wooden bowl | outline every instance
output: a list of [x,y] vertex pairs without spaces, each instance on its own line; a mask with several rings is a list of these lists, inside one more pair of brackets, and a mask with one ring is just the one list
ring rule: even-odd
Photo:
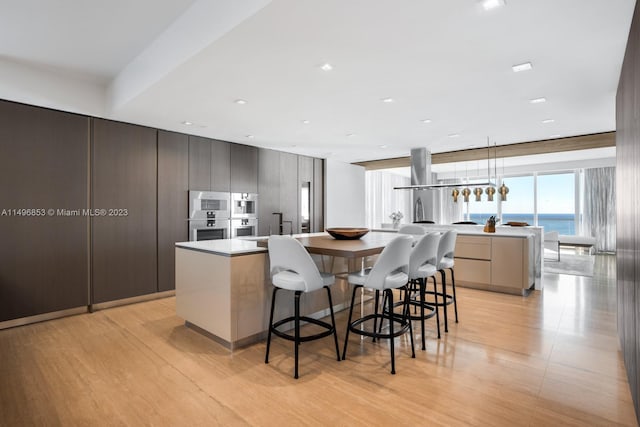
[[335,228],[327,228],[326,231],[333,237],[338,240],[352,240],[359,239],[370,231],[368,228],[346,227],[337,227]]
[[522,227],[529,226],[529,224],[525,222],[521,222],[509,221],[511,222],[507,222],[506,224],[513,227]]

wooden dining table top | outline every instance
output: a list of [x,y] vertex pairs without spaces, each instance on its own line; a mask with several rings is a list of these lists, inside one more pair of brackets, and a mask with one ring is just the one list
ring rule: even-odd
[[[389,232],[370,232],[359,239],[353,240],[338,240],[327,234],[296,237],[310,253],[348,258],[359,258],[379,254],[390,241],[397,237],[397,233]],[[266,239],[257,242],[258,246],[265,247],[269,247]]]

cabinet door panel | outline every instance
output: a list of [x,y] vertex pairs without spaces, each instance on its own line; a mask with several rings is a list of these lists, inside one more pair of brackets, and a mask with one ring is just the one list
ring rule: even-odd
[[258,210],[258,234],[263,236],[271,234],[278,234],[278,226],[276,218],[273,214],[275,212],[280,212],[280,152],[267,149],[258,149],[258,191],[259,195]]
[[298,173],[298,162],[297,155],[283,152],[280,155],[280,207],[284,221],[291,221],[291,228],[287,222],[284,227],[284,233],[287,234],[291,232],[295,233],[299,233],[299,219],[298,208],[299,204]]
[[157,146],[155,129],[98,119],[94,119],[93,134],[92,209],[127,209],[127,216],[93,216],[92,221],[92,276],[93,280],[92,304],[157,292],[157,241],[156,237],[157,223]]
[[[82,116],[4,101],[0,102],[0,210],[9,210],[0,219],[0,234],[2,241],[0,248],[0,321],[8,320],[88,305],[88,217],[81,214],[81,210],[88,208],[88,166],[89,119]],[[15,216],[13,209],[55,209],[54,213],[41,216]],[[58,209],[78,211],[77,215],[58,214]]]
[[211,140],[211,189],[213,191],[226,192],[230,191],[230,143],[222,141]]
[[231,192],[252,193],[258,193],[258,151],[256,147],[237,144],[231,144]]
[[211,191],[211,167],[212,151],[211,140],[205,138],[193,136],[189,136],[189,190]]
[[524,247],[527,240],[522,238],[492,237],[491,255],[492,262],[491,273],[492,285],[499,286],[523,289],[523,285],[523,283]]
[[188,136],[181,134],[160,130],[158,134],[158,291],[165,291],[175,289],[175,242],[188,241],[188,225],[186,220],[188,216]]

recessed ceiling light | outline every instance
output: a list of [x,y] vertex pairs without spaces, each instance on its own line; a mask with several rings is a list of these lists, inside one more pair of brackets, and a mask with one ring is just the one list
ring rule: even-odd
[[245,138],[250,138],[248,139],[254,138],[254,135],[249,134],[245,136],[247,137]]
[[311,122],[308,120],[302,120],[302,123],[304,124],[308,124]]
[[562,136],[559,134],[553,134],[555,135],[551,135],[550,138],[558,138]]
[[429,119],[424,119],[420,121],[423,123],[431,123],[431,120]]
[[483,0],[482,3],[483,8],[488,11],[505,5],[505,1],[503,0]]
[[394,102],[394,99],[392,98],[382,98],[381,101],[385,103],[390,103]]
[[357,134],[351,133],[350,133],[345,136],[349,137],[353,137]]
[[539,98],[531,99],[529,102],[533,104],[545,103],[546,102],[546,98],[542,97]]
[[380,145],[379,148],[384,149],[388,148],[388,146],[386,145]]
[[237,99],[234,101],[237,105],[238,104],[242,105],[247,104],[247,101],[243,99]]
[[530,62],[526,62],[526,63],[519,64],[512,66],[512,68],[514,72],[518,72],[527,71],[532,69],[532,65]]
[[460,134],[455,133],[453,134],[449,134],[448,137],[451,138],[456,138],[460,136]]
[[327,63],[326,63],[319,67],[324,71],[329,71],[333,69],[333,66],[331,64]]
[[553,119],[544,119],[546,120],[542,120],[542,123],[546,124],[555,122],[555,120]]
[[182,123],[183,125],[187,125],[188,126],[193,125],[193,123],[189,121],[183,121]]

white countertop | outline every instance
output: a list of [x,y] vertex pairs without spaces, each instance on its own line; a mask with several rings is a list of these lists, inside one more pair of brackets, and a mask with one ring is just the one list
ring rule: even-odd
[[228,257],[235,256],[266,252],[267,248],[258,247],[255,240],[235,239],[223,239],[219,240],[213,240],[186,242],[179,242],[175,243],[175,247],[204,252]]
[[[266,248],[256,246],[258,240],[266,240],[270,236],[250,236],[239,238],[200,241],[178,242],[174,245],[180,248],[204,252],[228,257],[267,252]],[[318,233],[310,233],[294,234],[293,237],[298,237],[317,236],[327,234],[323,232]]]
[[[531,236],[535,234],[535,229],[539,229],[541,227],[526,226],[528,227],[496,226],[496,233],[487,233],[483,231],[483,225],[464,225],[460,224],[452,225],[426,224],[418,224],[425,228],[427,232],[436,231],[456,230],[461,235],[481,235],[489,237],[495,236],[498,237],[519,237],[521,238]],[[397,232],[397,229],[383,228],[379,229],[373,229],[373,231],[392,232]]]

